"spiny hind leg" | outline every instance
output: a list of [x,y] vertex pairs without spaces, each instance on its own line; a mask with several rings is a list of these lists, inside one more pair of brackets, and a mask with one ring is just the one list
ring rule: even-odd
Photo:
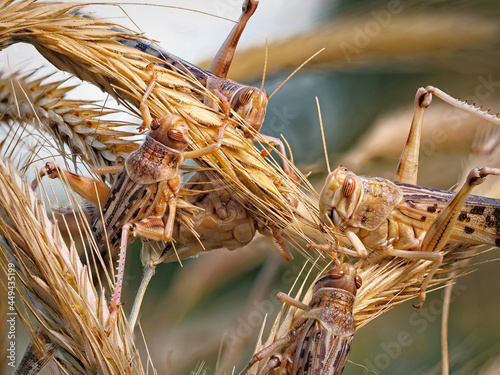
[[425,109],[429,106],[432,100],[432,95],[434,95],[450,105],[463,110],[500,126],[500,118],[485,111],[475,107],[475,103],[472,104],[456,99],[437,88],[432,86],[418,89],[415,99],[415,108],[409,135],[402,153],[398,166],[396,174],[395,181],[416,185],[417,183],[418,164],[421,134]]
[[139,237],[148,240],[160,241],[164,239],[165,227],[161,216],[150,216],[136,223],[127,223],[122,227],[120,247],[116,276],[116,280],[109,306],[110,315],[105,333],[109,336],[116,322],[119,308],[121,305],[121,294],[125,270],[126,254],[130,236]]
[[495,124],[500,126],[500,120],[498,112],[496,115],[490,114],[490,110],[485,111],[480,107],[475,107],[476,103],[470,104],[466,101],[464,101],[457,99],[437,88],[432,86],[427,86],[425,89],[427,92],[439,98],[445,102],[455,107],[477,116]]

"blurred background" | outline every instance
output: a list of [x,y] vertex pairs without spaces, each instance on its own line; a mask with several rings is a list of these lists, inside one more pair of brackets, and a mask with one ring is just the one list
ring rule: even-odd
[[[326,49],[297,73],[270,101],[262,133],[279,137],[282,133],[290,144],[296,164],[319,192],[327,172],[315,99],[320,101],[331,167],[342,164],[356,173],[392,179],[411,121],[415,93],[420,86],[434,85],[458,98],[466,99],[496,113],[500,111],[500,4],[496,1],[378,1],[262,0],[243,35],[229,77],[259,87],[263,72],[266,39],[270,46],[264,87],[271,93],[298,66],[322,47]],[[145,299],[140,322],[144,341],[141,350],[146,354],[146,347],[159,374],[216,373],[237,373],[251,357],[263,322],[267,316],[264,339],[281,305],[274,297],[278,291],[288,292],[304,263],[304,257],[295,250],[295,260],[285,264],[264,239],[258,238],[245,248],[231,252],[219,250],[180,264],[166,264],[159,266]],[[411,301],[381,316],[356,333],[345,374],[439,374],[442,290],[430,294],[420,312],[412,308]],[[169,51],[189,61],[206,67],[233,25],[219,16],[236,20],[240,14],[241,0],[160,1],[155,4],[181,6],[189,10],[174,9],[147,4],[118,7],[94,6],[92,12],[133,28],[137,27]],[[450,346],[452,374],[500,374],[500,301],[498,267],[498,251],[495,249],[475,260],[484,262],[477,271],[457,280],[450,318]],[[426,114],[419,184],[448,190],[458,182],[466,165],[477,130],[490,126],[485,121],[466,115],[435,99]],[[3,73],[46,66],[38,74],[54,71],[31,46],[15,45],[0,53],[0,66]],[[140,244],[136,242],[128,257],[137,256],[137,261],[127,261],[125,308],[130,308],[141,277],[141,265],[138,258]],[[101,98],[109,105],[111,100],[94,87],[74,80],[80,86],[70,94],[75,98]],[[204,11],[210,15],[193,12],[188,9]]]

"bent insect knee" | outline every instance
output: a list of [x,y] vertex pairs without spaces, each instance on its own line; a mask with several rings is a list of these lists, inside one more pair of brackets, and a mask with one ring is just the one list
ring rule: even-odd
[[427,88],[419,88],[417,91],[415,98],[415,107],[423,108],[424,109],[426,108],[431,104],[432,100],[432,94],[434,87],[430,86],[425,87]]
[[32,181],[31,186],[32,190],[36,189],[38,185],[38,180],[46,176],[49,178],[54,179],[58,178],[60,175],[59,167],[54,163],[53,162],[49,162],[43,167],[42,167],[37,177]]
[[271,371],[276,369],[281,365],[283,361],[283,357],[279,354],[273,354],[268,361],[266,366],[264,370],[264,374],[265,372],[266,374]]
[[467,177],[467,184],[470,186],[476,186],[484,182],[487,176],[490,175],[500,175],[500,169],[496,168],[484,167],[480,167],[482,168],[475,168],[470,171]]
[[60,173],[59,168],[56,164],[52,162],[48,162],[41,170],[40,173],[40,177],[45,176],[46,176],[52,179],[58,178]]

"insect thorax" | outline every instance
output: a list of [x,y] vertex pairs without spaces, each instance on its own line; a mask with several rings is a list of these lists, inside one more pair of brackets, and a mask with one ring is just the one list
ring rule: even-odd
[[131,153],[127,159],[125,165],[127,173],[132,180],[139,184],[150,184],[171,179],[177,176],[179,167],[184,161],[183,153],[162,144],[149,136],[146,136],[144,143],[139,149]]
[[308,319],[315,319],[319,321],[326,330],[335,335],[340,336],[352,335],[355,330],[355,326],[352,311],[355,299],[353,294],[344,290],[336,288],[321,288],[313,294],[310,304],[310,308],[304,313],[302,317]]

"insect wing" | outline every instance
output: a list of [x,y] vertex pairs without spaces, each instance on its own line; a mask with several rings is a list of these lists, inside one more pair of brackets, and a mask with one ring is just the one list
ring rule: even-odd
[[93,231],[97,245],[103,250],[107,248],[108,241],[104,238],[105,234],[109,239],[109,246],[113,254],[117,251],[121,228],[125,223],[133,221],[137,217],[143,217],[146,212],[151,206],[150,204],[155,195],[158,186],[156,184],[146,185],[137,184],[129,179],[126,172],[122,171],[117,178],[102,208],[102,215],[98,210],[92,223]]
[[309,319],[306,323],[299,340],[299,344],[295,352],[293,364],[294,364],[291,374],[304,375],[325,375],[329,374],[334,375],[340,375],[347,361],[348,356],[350,352],[350,346],[354,335],[342,336],[335,335],[325,329],[319,321],[314,319]]
[[[464,242],[465,239],[472,244],[486,244],[496,246],[500,246],[500,200],[480,196],[470,195],[460,213],[454,230],[450,239],[451,242]],[[403,192],[403,199],[398,206],[398,209],[402,215],[412,220],[412,225],[426,230],[454,196],[453,192],[411,185],[401,184],[397,184]]]
[[380,178],[361,178],[363,189],[363,197],[360,206],[356,211],[352,218],[352,223],[358,227],[369,230],[375,230],[401,200],[403,195],[399,187],[392,182],[388,180]]

